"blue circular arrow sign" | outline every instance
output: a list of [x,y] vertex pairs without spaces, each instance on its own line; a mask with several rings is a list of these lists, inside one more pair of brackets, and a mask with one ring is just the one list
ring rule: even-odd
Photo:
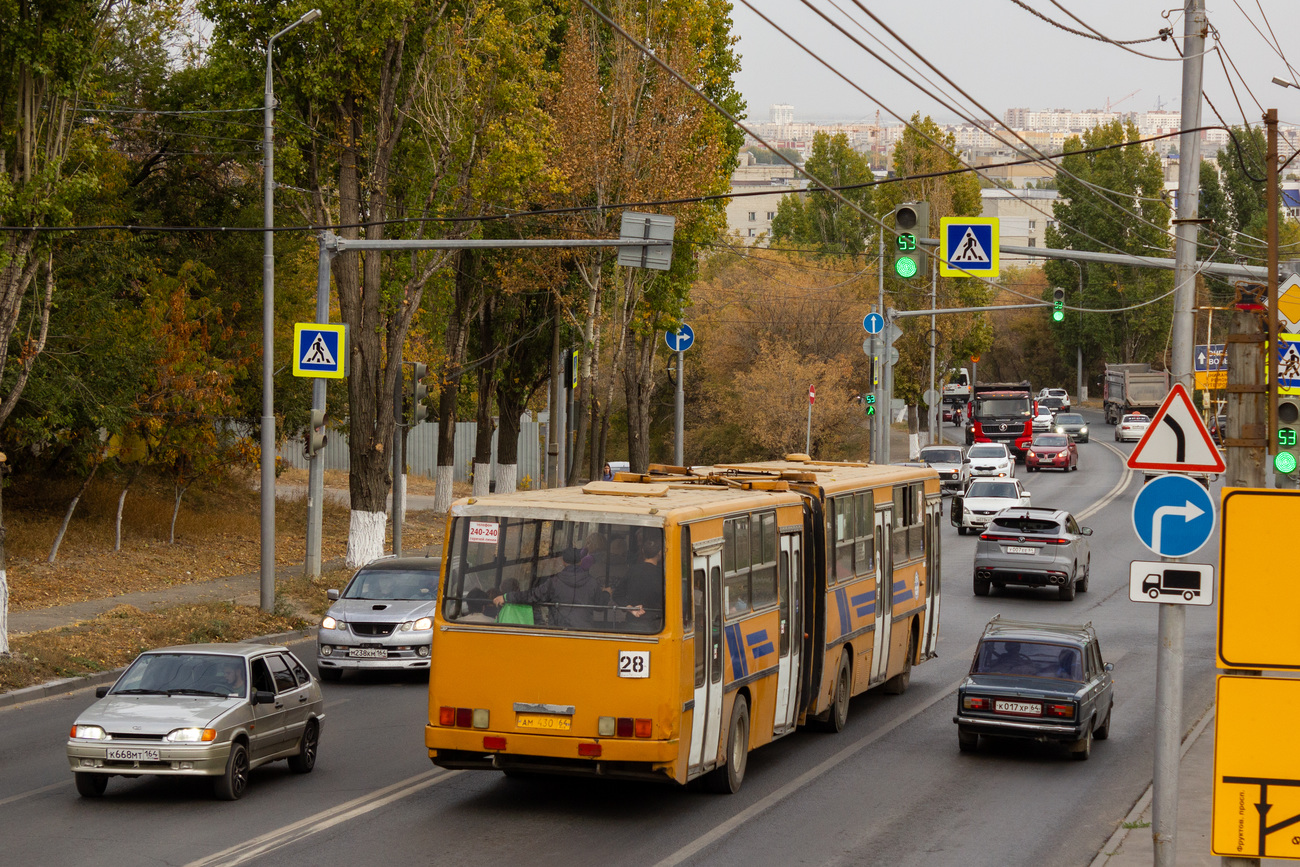
[[687,323],[682,323],[678,331],[669,331],[665,332],[665,340],[669,349],[673,351],[685,351],[693,345],[694,339],[693,329]]
[[866,315],[863,320],[863,326],[867,333],[874,335],[882,332],[885,324],[883,316],[875,312],[873,312]]
[[1206,488],[1191,478],[1180,475],[1164,475],[1156,478],[1144,486],[1135,499],[1132,508],[1132,519],[1135,531],[1141,542],[1158,556],[1177,557],[1187,556],[1199,550],[1210,538],[1215,528],[1215,503]]

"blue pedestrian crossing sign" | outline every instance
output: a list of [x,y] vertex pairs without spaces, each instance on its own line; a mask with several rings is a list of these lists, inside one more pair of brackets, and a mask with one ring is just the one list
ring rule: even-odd
[[347,326],[343,324],[295,323],[294,337],[293,375],[301,377],[342,379],[347,375]]
[[1215,501],[1204,486],[1187,476],[1171,474],[1157,477],[1145,485],[1135,499],[1132,508],[1133,527],[1141,542],[1158,556],[1173,557],[1185,557],[1199,550],[1213,536],[1216,514]]
[[999,276],[999,218],[947,217],[940,220],[940,255],[939,264],[940,274],[944,276],[974,276],[990,278]]

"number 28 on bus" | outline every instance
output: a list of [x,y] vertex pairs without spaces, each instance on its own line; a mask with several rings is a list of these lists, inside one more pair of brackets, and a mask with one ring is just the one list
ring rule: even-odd
[[714,790],[735,792],[743,779],[748,753],[807,724],[839,731],[846,723],[851,696],[877,686],[890,693],[906,689],[912,666],[933,656],[938,629],[938,591],[930,579],[937,561],[940,490],[936,472],[927,468],[818,463],[801,454],[778,462],[697,469],[654,467],[641,480],[481,497],[459,502],[450,509],[430,674],[426,748],[433,763],[448,768],[594,775],[684,783],[700,777]]

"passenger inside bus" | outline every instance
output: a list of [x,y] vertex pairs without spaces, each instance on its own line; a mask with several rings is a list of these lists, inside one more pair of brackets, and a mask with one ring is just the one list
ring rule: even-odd
[[529,604],[542,607],[542,612],[552,625],[570,629],[593,629],[594,611],[607,605],[607,594],[588,570],[582,568],[583,553],[579,548],[571,547],[562,551],[563,569],[533,586],[530,590],[501,593],[493,599],[494,604]]
[[615,597],[615,603],[626,609],[630,619],[626,625],[631,631],[656,633],[662,628],[664,579],[662,543],[659,535],[647,534],[641,544],[641,560],[631,568],[621,594]]

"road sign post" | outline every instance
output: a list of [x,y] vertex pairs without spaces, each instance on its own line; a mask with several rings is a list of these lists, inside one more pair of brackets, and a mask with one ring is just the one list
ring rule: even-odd
[[665,332],[665,340],[669,348],[676,353],[676,363],[677,371],[675,397],[675,444],[674,456],[677,467],[684,465],[684,352],[692,346],[694,341],[693,328],[684,322],[677,330]]

